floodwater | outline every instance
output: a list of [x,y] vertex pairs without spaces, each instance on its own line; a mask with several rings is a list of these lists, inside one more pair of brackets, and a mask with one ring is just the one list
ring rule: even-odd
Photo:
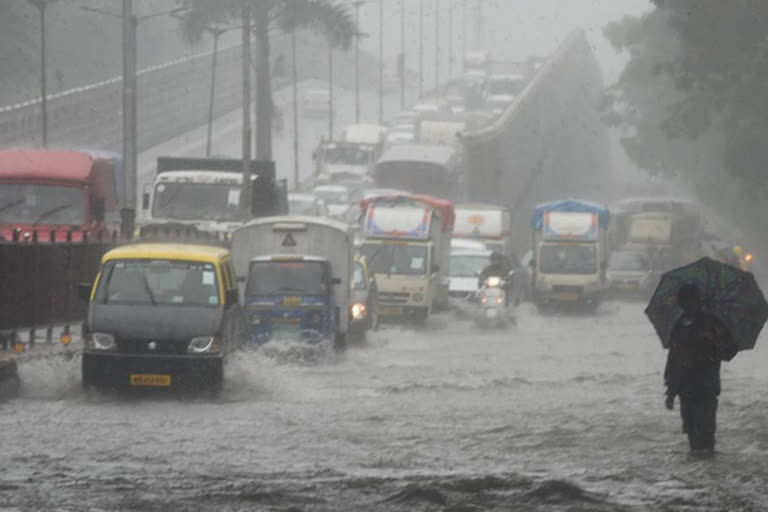
[[80,391],[78,357],[41,359],[21,367],[24,389],[19,399],[0,405],[1,452],[0,510],[84,510],[447,511],[516,510],[530,511],[767,510],[768,405],[765,339],[754,352],[742,354],[724,368],[719,420],[718,453],[714,460],[689,460],[678,414],[663,409],[662,372],[665,354],[642,313],[642,304],[613,302],[602,305],[598,315],[540,315],[529,305],[520,306],[518,325],[503,331],[477,331],[470,322],[442,315],[432,318],[426,330],[386,327],[343,355],[295,346],[242,355],[229,362],[225,395],[217,401],[118,397]]

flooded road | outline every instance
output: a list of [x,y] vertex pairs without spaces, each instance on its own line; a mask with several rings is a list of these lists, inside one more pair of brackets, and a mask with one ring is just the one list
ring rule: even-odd
[[0,510],[280,510],[284,511],[379,510],[766,510],[767,453],[766,342],[724,367],[719,420],[719,453],[714,461],[689,460],[678,414],[663,409],[662,372],[665,356],[638,303],[604,303],[598,316],[540,316],[529,304],[520,308],[518,326],[505,331],[477,331],[470,322],[437,315],[423,332],[392,326],[372,335],[367,343],[340,355],[291,347],[240,356],[229,363],[225,395],[219,401],[111,397],[80,392],[78,360],[37,360],[22,367],[23,397],[0,406],[3,464],[0,476]]

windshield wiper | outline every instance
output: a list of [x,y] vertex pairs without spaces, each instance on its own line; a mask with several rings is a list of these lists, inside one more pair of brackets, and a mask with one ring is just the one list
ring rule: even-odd
[[145,272],[142,275],[142,279],[144,287],[150,301],[153,306],[157,306],[157,302],[150,286]]
[[34,221],[33,226],[35,226],[39,223],[46,218],[59,212],[72,207],[72,204],[66,204],[47,210],[42,214]]
[[0,212],[6,211],[7,210],[24,203],[26,199],[19,199],[14,201],[13,201],[4,205],[0,208]]

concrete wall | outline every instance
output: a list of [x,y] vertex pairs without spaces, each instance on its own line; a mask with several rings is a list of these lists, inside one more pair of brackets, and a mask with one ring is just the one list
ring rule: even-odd
[[571,35],[552,57],[538,71],[527,88],[498,120],[487,128],[465,134],[464,141],[467,157],[467,195],[470,200],[492,202],[507,205],[513,213],[512,231],[520,249],[527,248],[530,240],[529,218],[536,204],[544,201],[572,197],[607,202],[615,191],[609,138],[599,118],[597,106],[603,85],[599,66],[582,32]]

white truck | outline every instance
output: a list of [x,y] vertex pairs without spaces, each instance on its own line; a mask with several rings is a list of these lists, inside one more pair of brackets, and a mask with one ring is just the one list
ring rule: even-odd
[[500,253],[508,257],[514,257],[511,236],[511,214],[507,208],[490,204],[456,204],[456,219],[453,234],[454,239],[468,239],[480,241],[489,249]]
[[[251,190],[243,191],[242,161],[237,159],[207,158],[184,158],[160,157],[157,161],[157,172],[151,187],[145,187],[142,208],[144,212],[139,235],[161,234],[168,228],[189,227],[201,232],[226,238],[238,227],[251,218],[287,213],[287,186],[284,180],[276,181],[274,161],[251,161]],[[251,212],[247,215],[242,208],[243,193],[251,193]]]
[[607,231],[609,220],[609,210],[604,206],[586,201],[572,200],[563,200],[538,205],[532,218],[533,237],[534,297],[538,306],[554,304],[581,303],[595,310],[602,299],[608,252]]
[[450,260],[451,236],[455,214],[451,202],[425,196],[401,195],[375,198],[363,200],[361,206],[363,211],[361,252],[366,258],[376,277],[380,307],[379,316],[411,319],[422,324],[432,311],[447,309],[449,304]]
[[316,179],[319,184],[333,184],[343,180],[357,180],[364,181],[370,177],[373,167],[381,152],[386,132],[386,127],[373,124],[354,124],[346,127],[343,131],[341,139],[337,141],[327,141],[323,140],[313,154],[316,165]]
[[276,338],[285,338],[313,343],[326,339],[333,340],[335,349],[345,348],[350,321],[350,281],[354,266],[352,236],[347,225],[331,220],[301,216],[279,216],[254,220],[237,229],[232,236],[231,255],[238,281],[245,283],[241,294],[248,321],[250,342],[258,345]]

